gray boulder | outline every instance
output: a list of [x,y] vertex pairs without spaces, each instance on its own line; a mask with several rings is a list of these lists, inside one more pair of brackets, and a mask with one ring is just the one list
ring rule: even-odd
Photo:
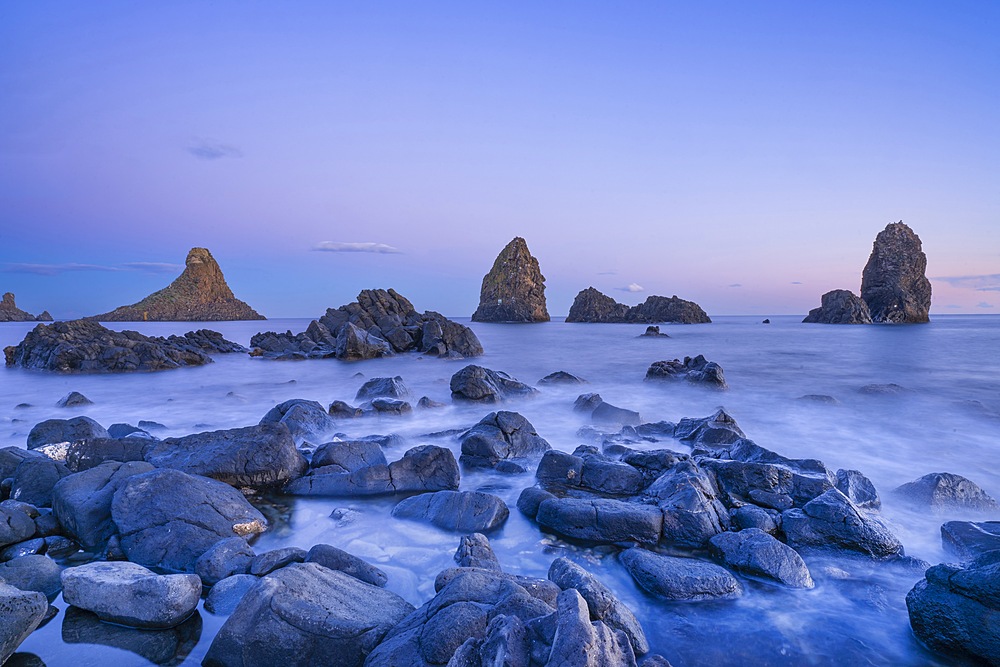
[[658,508],[648,505],[603,498],[584,499],[580,498],[559,498],[553,497],[544,500],[539,504],[534,518],[542,526],[567,537],[599,543],[630,543],[655,544],[660,540],[663,525],[663,514]]
[[57,407],[74,407],[93,404],[93,402],[84,395],[76,391],[72,391],[60,399],[56,404]]
[[862,508],[876,510],[881,507],[881,501],[878,493],[873,483],[859,471],[841,469],[836,472],[836,487],[856,505]]
[[393,355],[393,349],[389,342],[375,334],[364,330],[349,321],[341,329],[336,339],[335,354],[338,358],[351,361],[379,358]]
[[602,397],[597,393],[587,393],[579,395],[574,402],[573,411],[591,415],[597,407],[603,403]]
[[997,511],[1000,507],[997,502],[972,481],[959,475],[948,473],[931,473],[911,482],[902,485],[893,491],[894,495],[912,504],[936,510],[959,509],[982,511]]
[[708,362],[702,354],[693,358],[685,357],[683,362],[677,359],[654,362],[649,368],[644,379],[648,381],[675,381],[680,380],[718,390],[728,390],[728,385],[725,379],[722,367],[717,362]]
[[290,667],[315,664],[318,659],[334,667],[361,667],[369,654],[380,643],[387,632],[412,611],[413,607],[395,594],[363,582],[346,574],[324,568],[314,562],[289,565],[262,579],[243,598],[214,639],[203,664],[207,667],[243,667],[282,665]]
[[620,425],[638,425],[642,423],[640,414],[636,411],[626,409],[615,406],[601,400],[591,413],[591,420],[596,423]]
[[42,456],[41,454],[32,450],[14,446],[0,448],[0,480],[5,480],[12,477],[16,469],[24,459]]
[[311,470],[309,474],[291,481],[285,488],[285,492],[292,495],[345,496],[364,496],[458,489],[460,478],[459,466],[451,450],[433,445],[423,445],[408,450],[402,458],[387,465],[376,464],[346,472],[339,472],[334,465]]
[[399,518],[415,519],[427,521],[443,529],[461,532],[483,532],[493,530],[504,524],[509,516],[509,510],[503,500],[496,496],[488,493],[445,490],[417,495],[400,501],[392,511],[392,516]]
[[694,445],[711,446],[730,445],[743,441],[746,437],[734,418],[726,412],[724,408],[719,408],[715,413],[703,418],[683,418],[675,426],[673,437],[681,441]]
[[333,465],[327,472],[340,472],[347,473],[367,467],[377,465],[388,465],[381,447],[378,442],[366,440],[356,440],[325,443],[314,452],[310,465],[313,468],[322,468]]
[[473,467],[495,467],[500,461],[514,459],[524,459],[539,456],[551,448],[548,442],[538,435],[532,424],[517,412],[499,411],[490,413],[474,426],[460,436],[462,452],[460,458],[461,464]]
[[632,548],[619,553],[619,560],[640,586],[651,594],[670,600],[696,601],[737,598],[743,594],[743,585],[727,570],[717,565],[694,559],[660,555],[644,549]]
[[651,502],[655,502],[662,511],[663,527],[663,539],[676,544],[696,547],[704,545],[711,537],[728,529],[729,525],[729,515],[722,503],[718,500],[718,491],[713,480],[694,461],[686,460],[678,463],[662,475],[647,488],[646,495]]
[[71,473],[64,463],[51,460],[47,457],[29,457],[22,461],[14,472],[10,498],[39,507],[50,507],[52,502],[52,490],[58,481]]
[[307,554],[306,550],[296,547],[284,547],[261,553],[252,559],[249,568],[249,573],[255,576],[264,576],[293,563],[301,563],[305,561]]
[[855,505],[838,489],[831,489],[801,507],[788,510],[782,513],[782,526],[788,545],[796,549],[807,547],[823,549],[842,549],[863,554],[876,559],[885,559],[903,555],[903,548],[897,537],[876,517],[866,513]]
[[577,590],[571,588],[561,592],[557,600],[557,613],[556,626],[547,667],[596,667],[609,666],[632,667],[636,665],[634,653],[625,633],[611,628],[602,621],[591,622],[591,613],[585,600]]
[[[296,442],[309,441],[320,441],[335,428],[335,422],[319,402],[303,399],[292,399],[277,405],[267,412],[261,420],[259,425],[280,423],[285,425]],[[280,436],[272,435],[272,439]]]
[[236,574],[223,579],[213,585],[204,603],[205,610],[215,615],[231,615],[245,595],[259,581],[258,577],[246,574]]
[[941,526],[941,530],[943,545],[946,550],[958,556],[965,561],[972,560],[988,552],[1000,550],[1000,521],[973,522],[965,521],[949,521]]
[[476,533],[462,537],[454,558],[460,568],[474,568],[497,571],[501,570],[500,564],[486,536],[480,533]]
[[573,385],[586,384],[587,381],[577,376],[564,371],[556,371],[542,378],[538,382],[539,385]]
[[737,508],[733,508],[730,512],[730,522],[733,530],[744,530],[750,528],[755,528],[772,535],[778,532],[780,525],[781,513],[775,510],[770,510],[754,505],[748,504]]
[[0,625],[0,664],[5,663],[18,647],[41,623],[45,617],[49,606],[45,596],[37,592],[25,592],[0,581],[0,617],[3,621]]
[[213,586],[222,580],[237,575],[245,574],[249,571],[256,554],[243,537],[232,537],[219,541],[203,553],[195,562],[195,572],[206,586]]
[[386,574],[382,570],[347,552],[327,544],[316,544],[306,553],[305,562],[312,562],[332,570],[340,571],[373,586],[384,587],[388,579]]
[[123,438],[93,438],[71,442],[66,450],[65,464],[74,473],[93,468],[107,461],[121,462],[144,461],[146,451],[154,439],[130,436]]
[[727,532],[717,535],[710,539],[710,551],[728,567],[744,574],[771,579],[794,588],[813,588],[815,584],[806,565],[797,552],[765,532],[756,528],[748,528],[737,532]]
[[399,399],[405,398],[409,396],[410,392],[399,375],[392,377],[378,377],[367,380],[359,389],[354,400],[363,401],[367,401],[372,399],[381,397]]
[[54,600],[59,593],[62,587],[60,578],[62,569],[55,561],[44,555],[32,554],[19,557],[0,564],[0,581],[24,591],[32,591],[42,593],[49,600]]
[[69,419],[52,419],[41,422],[33,427],[29,433],[27,440],[27,449],[35,449],[43,445],[77,441],[92,438],[106,438],[110,437],[106,429],[91,418],[84,416],[80,416]]
[[9,506],[0,506],[0,547],[19,543],[32,537],[36,531],[36,524],[29,515],[17,507],[8,505]]
[[409,402],[397,399],[383,398],[376,398],[364,405],[370,407],[375,413],[381,416],[400,416],[409,414],[413,411],[412,406]]
[[496,403],[513,398],[535,394],[537,390],[511,377],[505,373],[474,365],[469,365],[454,374],[451,379],[450,384],[453,399],[490,403]]

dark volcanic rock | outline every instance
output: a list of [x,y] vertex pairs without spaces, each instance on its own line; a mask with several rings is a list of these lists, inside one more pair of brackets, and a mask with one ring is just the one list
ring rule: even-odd
[[621,425],[638,425],[642,423],[640,414],[636,411],[630,410],[612,405],[602,400],[594,409],[591,413],[591,420],[597,423]]
[[702,354],[694,358],[685,357],[683,362],[677,359],[654,362],[649,368],[644,379],[648,381],[662,381],[685,380],[691,383],[703,385],[714,389],[723,390],[729,389],[725,379],[722,367],[715,362],[708,362]]
[[499,411],[488,414],[477,424],[461,435],[461,453],[460,460],[462,464],[475,467],[496,467],[500,461],[515,459],[524,459],[538,456],[550,449],[549,443],[538,435],[531,423],[517,412]]
[[663,322],[674,323],[708,323],[712,321],[698,304],[676,297],[650,296],[641,304],[631,307],[616,302],[592,287],[588,287],[577,295],[567,317],[566,322],[625,323],[637,323],[654,324]]
[[831,489],[801,507],[788,510],[782,514],[782,528],[785,533],[787,543],[794,548],[809,547],[824,549],[841,549],[862,553],[878,560],[903,555],[903,548],[897,537],[877,518],[862,511],[837,489]]
[[810,311],[802,323],[851,324],[871,324],[872,320],[867,304],[859,297],[848,290],[833,290],[822,295],[821,306]]
[[205,329],[186,332],[183,336],[172,335],[163,339],[157,338],[179,347],[199,350],[208,354],[222,354],[247,353],[248,349],[240,344],[226,340],[221,333]]
[[866,509],[878,509],[882,506],[879,494],[871,481],[859,471],[839,469],[836,474],[836,487],[857,506]]
[[102,321],[202,321],[259,320],[266,319],[245,303],[236,298],[226,282],[219,265],[206,248],[192,248],[187,255],[185,270],[169,286],[150,295],[133,305],[120,307],[111,312],[87,318]]
[[736,532],[724,532],[710,539],[710,550],[727,566],[745,574],[772,579],[788,586],[796,588],[813,588],[815,584],[805,563],[796,551],[765,532],[756,528],[749,528]]
[[93,402],[81,393],[74,391],[68,394],[59,400],[56,405],[58,407],[74,407],[93,404]]
[[502,499],[489,493],[446,490],[414,496],[403,500],[394,507],[392,517],[425,520],[443,529],[461,532],[485,532],[498,528],[508,519],[509,511]]
[[663,524],[663,514],[657,507],[607,498],[561,498],[551,497],[541,501],[534,517],[539,524],[566,537],[601,543],[631,543],[654,544],[660,540]]
[[54,600],[62,588],[61,577],[62,568],[51,558],[37,554],[30,554],[20,556],[0,564],[0,582],[4,582],[23,591],[31,591],[43,593],[49,601]]
[[1000,551],[1000,521],[973,522],[965,521],[949,521],[941,526],[942,541],[945,549],[955,554],[964,560],[972,560],[990,551]]
[[0,322],[46,321],[52,321],[52,317],[46,311],[36,317],[16,307],[15,300],[15,294],[8,292],[3,294],[0,304]]
[[474,533],[462,537],[454,558],[460,568],[473,568],[500,571],[501,567],[487,537],[479,533]]
[[237,574],[226,578],[213,585],[204,603],[205,610],[215,615],[230,615],[235,610],[239,603],[249,590],[258,583],[259,578],[249,574]]
[[372,378],[364,383],[355,396],[355,400],[364,401],[380,397],[398,399],[407,398],[410,394],[410,392],[399,375],[394,377],[380,377]]
[[663,529],[663,540],[681,545],[698,547],[703,545],[713,536],[729,528],[729,514],[718,498],[719,492],[712,478],[692,460],[685,460],[674,465],[649,486],[646,493],[650,500],[656,502],[662,511]]
[[22,542],[32,537],[36,531],[36,524],[29,515],[20,508],[12,506],[0,506],[0,547],[4,547]]
[[727,570],[717,565],[694,559],[661,555],[641,548],[629,548],[618,555],[620,561],[640,586],[651,594],[670,600],[681,600],[694,601],[737,598],[743,594],[743,585]]
[[109,438],[109,433],[105,428],[89,417],[79,416],[67,420],[61,419],[52,419],[41,422],[34,426],[29,433],[27,440],[27,449],[32,450],[47,444],[51,444],[98,438]]
[[387,575],[382,570],[347,552],[330,545],[322,544],[316,544],[306,554],[305,563],[313,562],[329,569],[342,572],[374,586],[384,587],[388,579]]
[[642,337],[648,337],[669,338],[669,334],[661,333],[659,326],[652,325],[647,327],[644,333],[639,336]]
[[57,462],[45,457],[30,457],[22,461],[15,471],[11,488],[10,497],[15,500],[39,507],[51,507],[53,488],[58,481],[70,474],[69,469],[61,462]]
[[537,259],[531,255],[523,238],[515,237],[498,255],[491,269],[483,278],[479,305],[472,317],[473,322],[547,322],[550,318],[546,308],[544,277],[541,273]]
[[255,552],[242,537],[232,537],[221,540],[211,547],[200,556],[195,563],[195,572],[205,585],[212,586],[224,579],[249,572],[251,564],[256,556]]
[[253,558],[249,567],[249,573],[255,576],[263,576],[294,563],[301,563],[305,561],[307,555],[307,551],[298,547],[284,547],[261,553]]
[[146,451],[155,438],[138,437],[140,431],[128,437],[118,439],[110,438],[90,438],[71,442],[66,449],[65,463],[71,471],[78,472],[92,468],[108,461],[120,462],[139,461],[144,461]]
[[871,255],[863,271],[861,298],[867,303],[873,322],[896,323],[923,323],[929,321],[928,314],[931,303],[931,285],[925,274],[927,256],[923,253],[920,238],[906,225],[901,221],[887,225],[876,237]]
[[578,293],[569,311],[566,322],[582,322],[605,323],[626,322],[629,309],[627,305],[619,303],[591,286]]
[[314,452],[311,463],[311,468],[318,469],[333,465],[327,472],[350,472],[374,465],[389,465],[378,442],[363,440],[357,441],[345,441],[325,443]]
[[511,377],[503,372],[496,371],[475,365],[468,365],[453,375],[450,381],[450,387],[453,399],[462,400],[477,401],[487,403],[496,403],[510,398],[536,394],[537,390]]
[[18,647],[40,624],[45,617],[49,605],[44,595],[37,592],[25,592],[0,581],[0,617],[3,621],[0,625],[0,664],[5,663]]
[[322,441],[323,437],[334,429],[336,423],[319,402],[303,399],[291,399],[280,404],[269,410],[261,420],[259,424],[280,423],[286,426],[295,440],[300,443],[304,440]]
[[915,505],[939,510],[950,509],[964,509],[982,511],[995,511],[1000,508],[997,502],[972,481],[959,475],[948,473],[932,473],[896,488],[892,493]]
[[387,465],[375,464],[344,472],[341,467],[332,465],[311,469],[309,474],[291,481],[285,488],[285,492],[294,495],[310,495],[339,497],[350,496],[364,496],[446,490],[455,490],[459,487],[460,475],[458,464],[451,450],[433,445],[423,445],[408,450],[402,458]]
[[538,385],[570,385],[585,384],[586,380],[564,371],[556,371],[544,377],[538,381]]

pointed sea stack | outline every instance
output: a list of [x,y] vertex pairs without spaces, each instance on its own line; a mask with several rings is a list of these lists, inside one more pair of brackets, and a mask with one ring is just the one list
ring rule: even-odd
[[15,303],[15,294],[8,292],[3,294],[2,301],[0,301],[0,322],[45,321],[52,321],[51,315],[46,311],[36,317],[18,308]]
[[550,318],[546,308],[544,278],[540,270],[538,260],[531,255],[523,238],[515,237],[498,255],[491,269],[483,278],[479,307],[472,316],[472,321],[483,322],[548,322]]
[[802,323],[847,324],[871,324],[872,320],[868,305],[859,297],[849,290],[833,290],[822,295],[821,306],[811,310]]
[[152,294],[133,305],[120,307],[111,312],[86,318],[101,321],[208,321],[261,320],[266,319],[244,302],[236,298],[226,282],[220,267],[208,250],[204,248],[192,248],[187,257],[185,271],[167,287]]
[[632,307],[619,303],[591,286],[577,294],[565,322],[608,323],[680,323],[684,324],[701,323],[710,323],[711,319],[699,305],[694,302],[681,299],[677,296],[667,297],[653,295],[648,297],[645,302]]
[[901,221],[887,225],[876,237],[871,255],[864,269],[861,291],[861,298],[867,303],[873,323],[925,323],[929,321],[928,313],[931,302],[931,284],[925,275],[926,259],[919,237]]

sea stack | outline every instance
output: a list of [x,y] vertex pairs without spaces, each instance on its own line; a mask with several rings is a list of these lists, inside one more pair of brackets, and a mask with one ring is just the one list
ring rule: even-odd
[[697,323],[710,323],[711,319],[699,305],[676,296],[666,297],[653,295],[648,297],[645,302],[632,307],[619,303],[590,286],[576,295],[565,322],[606,323],[643,323],[647,324],[666,323],[692,324]]
[[167,287],[152,294],[133,305],[120,307],[111,312],[86,318],[101,321],[208,321],[261,320],[266,319],[244,302],[236,298],[226,282],[220,267],[207,248],[192,248],[186,259],[186,267],[182,274]]
[[498,255],[491,269],[483,278],[479,307],[471,317],[474,322],[546,322],[551,320],[546,307],[544,277],[541,273],[537,259],[530,254],[525,239],[516,236]]
[[8,292],[3,294],[2,301],[0,301],[0,322],[44,321],[52,321],[51,315],[46,311],[36,317],[18,308],[15,303],[15,294]]
[[811,310],[803,322],[808,323],[841,324],[872,324],[872,319],[867,303],[849,290],[833,290],[822,295],[821,306]]
[[871,255],[864,269],[861,291],[861,298],[867,303],[873,323],[925,323],[929,321],[928,313],[931,302],[931,284],[925,275],[926,259],[919,237],[901,221],[887,225],[875,238]]

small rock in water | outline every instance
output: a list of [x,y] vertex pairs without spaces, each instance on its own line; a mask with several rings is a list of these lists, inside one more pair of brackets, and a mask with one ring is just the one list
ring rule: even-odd
[[644,333],[639,336],[642,337],[652,337],[669,338],[669,334],[661,333],[659,325],[652,325],[648,326]]
[[990,551],[1000,551],[1000,521],[973,522],[965,521],[949,521],[941,526],[942,541],[945,549],[966,561],[972,560]]
[[236,574],[223,579],[214,585],[205,600],[204,605],[206,611],[218,615],[231,615],[239,603],[250,589],[261,580],[256,576],[245,574]]
[[799,397],[797,400],[803,401],[807,401],[819,404],[838,405],[840,402],[835,398],[833,396],[817,394],[808,394]]
[[399,375],[394,377],[377,377],[366,381],[358,391],[354,400],[363,401],[381,397],[396,399],[405,398],[409,396],[410,392]]
[[685,357],[682,363],[679,359],[654,362],[649,368],[644,379],[648,381],[669,381],[682,379],[694,384],[704,385],[719,390],[728,390],[722,367],[715,362],[708,362],[702,354],[694,358]]
[[446,407],[446,403],[439,402],[432,399],[427,396],[422,396],[419,400],[417,404],[418,407],[424,409],[433,409]]
[[743,594],[743,586],[728,570],[717,565],[694,559],[661,555],[641,548],[632,548],[624,551],[618,556],[620,561],[640,586],[652,594],[670,600],[698,601],[737,598]]
[[888,383],[880,384],[876,383],[862,386],[859,390],[860,393],[868,395],[896,395],[909,392],[906,388],[895,383]]
[[567,385],[580,384],[585,384],[587,381],[579,377],[564,371],[556,371],[542,378],[538,382],[539,385],[558,385],[563,384]]
[[948,473],[932,473],[894,489],[893,494],[912,504],[937,510],[954,509],[963,509],[981,511],[995,511],[1000,508],[995,500],[973,482],[959,475]]
[[93,402],[81,393],[74,391],[72,391],[57,402],[57,407],[73,407],[93,404]]

